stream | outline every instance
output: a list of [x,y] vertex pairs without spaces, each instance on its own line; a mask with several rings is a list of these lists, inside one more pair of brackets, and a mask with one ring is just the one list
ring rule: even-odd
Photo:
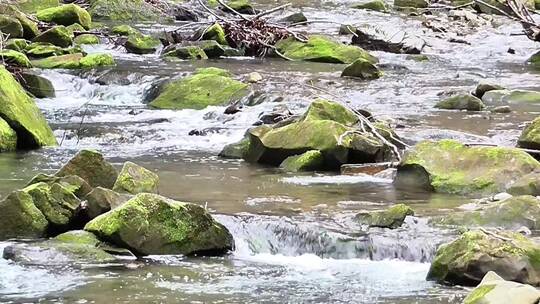
[[[360,23],[379,28],[399,40],[400,35],[417,36],[426,39],[429,61],[412,61],[407,55],[373,52],[379,59],[385,77],[372,81],[339,78],[343,65],[308,62],[289,62],[274,58],[229,58],[217,60],[165,62],[156,55],[133,55],[107,44],[84,47],[88,53],[110,52],[117,61],[117,67],[83,72],[56,70],[40,71],[41,75],[52,81],[56,90],[56,98],[37,100],[61,145],[36,151],[0,154],[0,198],[21,187],[38,172],[52,173],[82,148],[98,149],[118,168],[127,159],[159,173],[160,179],[159,194],[181,201],[193,202],[207,207],[216,218],[229,229],[235,238],[236,248],[230,255],[218,258],[167,256],[150,256],[140,260],[124,259],[115,264],[99,265],[23,266],[0,258],[0,303],[396,303],[401,304],[460,303],[469,289],[441,285],[424,280],[437,246],[452,239],[457,232],[432,228],[427,223],[427,216],[446,214],[472,198],[395,189],[391,180],[364,175],[346,176],[335,173],[284,173],[277,169],[217,157],[224,145],[238,141],[263,112],[268,112],[278,105],[285,105],[294,113],[302,114],[316,97],[331,98],[328,93],[336,95],[356,108],[370,111],[375,117],[392,121],[398,134],[411,144],[424,139],[454,138],[460,141],[514,146],[524,124],[539,115],[540,106],[532,104],[515,106],[512,113],[466,112],[437,110],[433,108],[441,91],[472,90],[480,81],[491,82],[513,89],[540,90],[540,74],[523,63],[538,47],[524,36],[510,35],[521,31],[520,24],[495,16],[497,27],[485,26],[459,34],[471,44],[450,43],[447,38],[422,26],[421,20],[395,12],[388,14],[346,8],[354,2],[307,0],[294,2],[294,7],[300,7],[309,20],[330,20],[337,23]],[[241,77],[255,71],[263,75],[263,81],[255,85],[254,104],[233,115],[223,114],[226,106],[214,106],[201,110],[151,110],[144,102],[144,95],[157,79],[186,75],[199,67],[222,67]],[[405,226],[395,230],[381,229],[362,230],[352,219],[358,211],[380,209],[398,202],[405,202],[415,209],[417,217],[408,217]],[[350,42],[350,36],[337,36],[338,24],[315,23],[302,29],[310,33],[324,33]],[[133,24],[144,32],[172,29],[176,25]],[[254,1],[262,9],[277,6],[273,1]],[[206,131],[204,136],[189,135],[192,130]],[[0,242],[1,250],[10,242]],[[316,86],[325,90],[317,90],[304,84]]]

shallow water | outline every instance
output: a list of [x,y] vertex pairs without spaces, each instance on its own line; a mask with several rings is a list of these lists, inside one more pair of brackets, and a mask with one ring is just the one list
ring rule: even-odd
[[[390,180],[363,176],[342,176],[332,173],[287,174],[275,169],[216,157],[224,145],[237,141],[261,114],[285,103],[293,113],[302,113],[315,97],[336,98],[372,112],[376,117],[392,120],[401,136],[411,143],[424,139],[454,138],[467,142],[481,142],[514,145],[524,123],[537,116],[540,106],[532,104],[514,106],[511,114],[449,112],[432,109],[441,91],[471,89],[480,81],[490,81],[512,88],[540,90],[540,72],[531,70],[523,63],[535,50],[535,45],[522,36],[509,35],[520,31],[519,25],[497,17],[498,28],[485,27],[460,33],[471,45],[447,42],[452,33],[444,37],[421,26],[422,20],[396,13],[384,14],[344,8],[353,2],[331,1],[295,1],[294,7],[301,7],[308,18],[367,25],[380,28],[396,39],[404,35],[422,37],[429,44],[425,51],[431,60],[417,63],[403,55],[374,52],[380,59],[385,75],[380,80],[366,82],[339,78],[343,65],[283,61],[278,59],[231,58],[213,61],[171,63],[162,61],[155,55],[133,56],[106,45],[86,48],[88,52],[112,51],[119,64],[116,68],[78,74],[66,71],[45,71],[41,74],[54,82],[57,98],[37,100],[55,131],[61,146],[24,153],[0,153],[0,197],[21,186],[38,172],[53,172],[81,148],[99,148],[116,166],[129,159],[156,171],[161,178],[160,193],[166,196],[207,206],[233,233],[238,248],[230,255],[223,258],[150,257],[139,261],[124,261],[114,265],[69,265],[59,268],[18,265],[0,258],[0,303],[40,302],[75,303],[359,303],[460,303],[467,290],[442,286],[424,280],[437,245],[452,238],[455,232],[433,229],[427,225],[424,216],[446,213],[471,199],[395,189]],[[263,75],[264,82],[253,86],[265,96],[263,103],[249,107],[234,115],[223,115],[224,107],[177,111],[149,109],[142,101],[144,93],[157,78],[187,75],[196,68],[208,66],[227,68],[241,79],[254,70]],[[409,218],[404,228],[391,231],[382,229],[365,232],[351,220],[359,210],[382,208],[397,202],[408,202],[417,212],[417,218]],[[311,33],[324,33],[337,36],[338,24],[316,23],[303,28]],[[95,82],[105,73],[111,73],[114,84],[100,85]],[[209,128],[215,130],[205,136],[189,136],[189,131]],[[156,31],[165,27],[140,23],[141,30]],[[271,1],[258,1],[262,9],[275,6]],[[511,47],[516,54],[506,52]]]

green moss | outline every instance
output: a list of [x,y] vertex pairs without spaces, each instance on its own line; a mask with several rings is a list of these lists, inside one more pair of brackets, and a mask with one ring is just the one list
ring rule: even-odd
[[151,193],[157,193],[158,188],[159,178],[156,174],[143,167],[131,162],[126,162],[123,167],[119,174],[117,179],[113,187],[113,190],[119,192],[127,192],[133,194],[144,193],[142,192]]
[[34,204],[42,213],[45,216],[49,223],[55,226],[66,227],[75,215],[75,213],[81,202],[73,193],[58,184],[53,184],[50,186],[45,183],[36,183],[21,190],[27,193],[32,197]]
[[84,57],[80,60],[80,68],[87,69],[88,69],[105,66],[113,66],[116,64],[111,54],[91,54]]
[[23,52],[26,48],[28,46],[28,42],[24,39],[10,39],[6,42],[5,47],[5,49],[15,50],[16,51]]
[[138,54],[145,54],[154,53],[161,44],[161,41],[158,39],[148,35],[138,34],[130,34],[124,46],[128,52]]
[[377,79],[383,76],[383,72],[379,70],[376,66],[367,60],[362,58],[356,60],[345,68],[342,73],[340,77],[353,77],[363,79]]
[[280,168],[284,169],[284,170],[289,172],[312,171],[322,169],[324,165],[324,156],[320,151],[312,150],[296,156],[291,156],[287,158],[280,164]]
[[246,158],[249,152],[250,146],[250,142],[249,138],[245,137],[240,141],[236,143],[233,143],[228,145],[223,148],[219,155],[220,157],[238,159]]
[[472,291],[464,300],[464,304],[482,304],[482,301],[487,294],[493,290],[496,286],[497,285],[481,285],[483,286],[479,286]]
[[311,103],[308,109],[304,115],[304,120],[329,120],[337,122],[342,124],[346,126],[354,126],[359,120],[356,114],[351,111],[347,108],[338,103],[332,101],[321,99],[317,99]]
[[234,0],[230,1],[226,1],[227,5],[236,11],[243,14],[255,14],[255,10],[249,0]]
[[363,213],[356,215],[355,219],[361,224],[367,225],[371,227],[378,227],[394,229],[401,227],[406,217],[414,215],[414,210],[408,206],[404,204],[398,204],[393,206],[386,210]]
[[104,66],[108,66],[115,65],[115,62],[111,54],[92,54],[84,56],[80,53],[74,53],[76,54],[71,54],[46,58],[39,60],[32,61],[32,64],[36,67],[44,69],[89,69]]
[[27,55],[33,58],[44,58],[54,56],[59,56],[65,54],[65,50],[62,48],[49,43],[31,43],[26,49],[26,51]]
[[47,122],[33,100],[27,95],[22,87],[4,67],[0,65],[0,117],[4,119],[17,134],[18,140],[18,147],[23,148],[33,148],[43,146],[51,146],[56,145],[56,139],[52,131]]
[[228,45],[228,42],[227,42],[225,33],[223,29],[219,23],[216,23],[206,29],[202,35],[202,40],[213,40],[222,45]]
[[421,8],[426,8],[429,6],[429,2],[426,0],[394,0],[394,6],[398,7],[402,7]]
[[37,11],[53,7],[56,7],[60,5],[60,1],[58,0],[17,0],[17,6],[23,11],[27,13],[36,13]]
[[94,234],[86,231],[80,230],[73,230],[75,231],[70,231],[59,235],[54,238],[54,240],[66,243],[82,245],[86,245],[94,247],[97,247],[101,242]]
[[194,75],[174,81],[167,85],[156,99],[149,104],[153,107],[163,109],[202,109],[214,105],[223,105],[247,95],[248,91],[248,85],[235,80],[228,76],[224,76],[216,72],[221,69],[206,69],[198,70]]
[[100,43],[100,39],[96,35],[90,34],[82,34],[84,35],[80,35],[75,38],[74,41],[77,44],[85,44],[89,45],[98,44]]
[[365,3],[357,4],[353,5],[352,8],[359,9],[363,9],[376,11],[381,12],[386,12],[388,11],[388,7],[386,3],[382,0],[374,0]]
[[27,68],[32,67],[32,65],[26,55],[20,52],[14,50],[6,49],[4,50],[0,50],[0,58],[3,62],[7,63],[21,67],[25,67]]
[[6,240],[12,238],[39,238],[44,236],[48,225],[46,218],[34,204],[31,196],[22,191],[15,191],[9,195],[2,201],[0,203],[0,208],[2,211],[0,214],[0,220],[2,224],[0,227],[0,240]]
[[84,9],[74,4],[67,4],[42,10],[38,11],[36,15],[37,19],[44,22],[52,22],[57,24],[62,25],[68,26],[77,23],[81,25],[86,29],[90,29],[92,22],[90,14]]
[[117,178],[118,174],[115,168],[105,160],[102,154],[96,151],[90,150],[81,150],[54,175],[61,177],[72,175],[78,176],[85,180],[91,187],[99,187],[112,188]]
[[113,27],[111,30],[113,34],[115,34],[123,36],[135,35],[140,34],[140,32],[132,27],[128,25],[120,25]]
[[0,152],[11,151],[12,151],[16,150],[17,144],[17,136],[16,132],[12,129],[6,121],[1,118],[0,119]]
[[534,54],[529,58],[527,62],[532,65],[532,66],[536,68],[540,68],[540,51]]
[[62,186],[66,190],[71,193],[75,194],[78,198],[82,198],[92,191],[92,187],[83,179],[80,177],[75,175],[71,175],[61,176],[61,177],[40,173],[32,178],[30,182],[26,185],[28,186],[39,183],[45,183],[51,186],[54,184],[58,184]]
[[159,8],[143,0],[90,0],[90,6],[89,11],[94,18],[117,21],[165,21],[170,19],[170,17],[166,16]]
[[315,35],[309,37],[307,43],[297,41],[293,38],[288,38],[277,43],[276,48],[283,54],[290,59],[331,63],[351,63],[360,58],[364,59],[372,63],[376,63],[378,60],[373,56],[361,48],[355,46],[345,45],[326,36],[321,36]]
[[523,148],[534,149],[540,149],[540,117],[538,117],[532,121],[532,123],[527,126],[523,131],[518,140],[518,146]]
[[203,49],[197,46],[184,46],[186,47],[181,47],[177,48],[173,51],[165,55],[168,56],[173,56],[182,59],[208,59],[208,57],[204,51],[203,50]]
[[55,26],[42,33],[33,39],[34,42],[41,42],[50,43],[57,46],[65,48],[71,46],[73,42],[73,33],[64,26]]

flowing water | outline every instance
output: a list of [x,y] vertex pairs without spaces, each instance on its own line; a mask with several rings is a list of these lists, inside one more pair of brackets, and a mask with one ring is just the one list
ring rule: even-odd
[[[422,26],[422,20],[396,13],[388,14],[348,9],[349,2],[310,1],[296,3],[310,20],[329,20],[340,23],[359,23],[386,30],[391,37],[418,36],[426,40],[430,61],[416,62],[403,55],[374,52],[380,59],[386,76],[378,80],[366,82],[339,78],[343,65],[283,61],[278,59],[235,58],[179,63],[165,62],[155,55],[133,56],[107,45],[88,47],[87,52],[112,52],[119,63],[115,68],[89,72],[43,71],[42,75],[51,80],[57,91],[57,98],[37,100],[61,143],[59,147],[23,153],[0,154],[0,197],[21,186],[38,172],[53,172],[82,147],[101,150],[116,165],[131,160],[156,171],[161,179],[159,194],[204,205],[234,234],[237,249],[228,256],[220,258],[154,256],[107,265],[22,266],[0,258],[0,303],[325,303],[460,303],[467,291],[424,281],[437,245],[451,239],[456,233],[429,227],[425,216],[445,213],[471,199],[462,197],[397,190],[388,179],[365,176],[342,176],[333,173],[287,174],[276,169],[216,157],[225,144],[237,142],[262,113],[284,104],[294,113],[302,113],[314,98],[332,93],[353,106],[371,111],[376,117],[391,120],[402,138],[412,143],[422,139],[456,138],[462,141],[514,145],[524,123],[537,115],[540,107],[532,104],[516,106],[511,114],[449,112],[432,109],[441,91],[471,89],[480,81],[490,81],[512,88],[540,90],[540,73],[532,70],[523,63],[536,46],[519,33],[520,26],[496,17],[497,28],[487,26],[460,33],[471,45],[451,43],[444,37]],[[240,77],[257,70],[265,80],[255,86],[258,102],[233,115],[223,115],[225,107],[175,111],[149,109],[143,101],[144,94],[156,79],[186,75],[196,67],[224,67]],[[408,202],[417,212],[417,217],[409,217],[404,227],[395,230],[375,229],[367,232],[353,222],[353,217],[360,210],[379,209],[397,202]],[[312,33],[324,33],[337,36],[338,24],[314,23],[303,29]],[[139,29],[157,31],[171,26],[138,24]],[[205,136],[189,136],[191,130],[209,130]],[[263,9],[276,4],[258,1]],[[0,249],[10,243],[0,243]],[[516,54],[507,53],[510,47]]]

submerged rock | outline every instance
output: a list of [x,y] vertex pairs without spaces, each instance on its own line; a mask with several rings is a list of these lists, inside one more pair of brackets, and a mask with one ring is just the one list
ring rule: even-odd
[[129,53],[142,54],[148,54],[155,53],[158,47],[161,46],[161,41],[154,37],[137,33],[138,34],[130,34],[124,46]]
[[540,291],[531,286],[510,281],[506,281],[494,272],[490,270],[484,277],[480,283],[464,300],[463,304],[536,304],[540,299]]
[[373,0],[368,2],[356,4],[353,5],[352,8],[359,9],[363,9],[381,12],[386,12],[388,11],[388,7],[385,1],[381,0]]
[[50,80],[35,74],[23,72],[18,75],[19,81],[24,88],[35,97],[40,98],[51,98],[55,97],[55,90],[53,85]]
[[384,228],[395,229],[401,227],[407,215],[408,216],[414,216],[414,210],[408,206],[404,204],[397,204],[385,210],[360,213],[355,216],[355,220],[360,224],[369,226],[370,227],[379,227]]
[[517,149],[502,147],[468,147],[454,140],[442,140],[440,141],[425,141],[421,142],[405,153],[402,161],[399,166],[395,182],[398,187],[418,187],[442,193],[466,194],[470,193],[485,194],[503,192],[513,180],[536,170],[540,169],[540,163],[527,153]]
[[126,162],[123,167],[119,174],[117,179],[113,187],[113,190],[119,192],[127,192],[132,194],[136,194],[145,192],[150,193],[157,193],[158,188],[159,178],[156,174],[149,170],[134,163],[130,162]]
[[502,201],[491,203],[481,209],[473,211],[453,212],[443,216],[432,219],[431,222],[438,225],[464,226],[471,227],[501,227],[505,229],[517,229],[522,227],[526,227],[533,230],[540,229],[540,200],[532,196],[524,195],[526,196],[517,196],[506,199]]
[[77,5],[73,4],[67,4],[42,10],[38,11],[36,15],[37,19],[44,22],[55,23],[55,24],[67,26],[78,23],[86,29],[90,29],[92,21],[89,13],[84,9]]
[[36,148],[42,146],[51,146],[56,145],[56,139],[52,131],[47,122],[33,100],[28,96],[22,87],[4,67],[0,65],[0,115],[17,134],[18,140],[18,148]]
[[495,233],[488,233],[479,230],[465,232],[459,238],[448,244],[440,246],[430,268],[427,279],[443,283],[468,286],[476,286],[489,271],[495,271],[504,279],[536,286],[540,285],[540,247],[534,242],[528,239],[519,233],[504,231],[499,231]]
[[92,219],[100,215],[118,207],[129,200],[132,196],[131,195],[118,193],[117,192],[106,188],[100,187],[95,187],[84,199],[87,205],[86,212],[88,218]]
[[179,202],[154,194],[139,194],[121,206],[94,219],[86,225],[85,230],[95,233],[101,239],[106,240],[122,247],[128,247],[140,255],[161,254],[208,254],[213,255],[226,253],[234,247],[233,237],[225,227],[214,220],[204,208],[194,204]]
[[111,189],[113,187],[118,175],[116,169],[104,159],[103,155],[96,151],[88,150],[81,150],[58,171],[55,175],[61,177],[72,175],[78,176],[85,180],[91,187],[103,187]]
[[287,157],[280,165],[280,169],[281,168],[286,171],[290,172],[311,171],[315,171],[324,168],[324,156],[320,151],[316,150],[311,150],[299,155]]
[[76,54],[71,54],[59,56],[55,56],[37,60],[31,61],[34,67],[45,69],[88,69],[100,67],[105,66],[112,66],[116,64],[111,54],[90,54],[85,56],[80,53],[74,53]]
[[161,109],[203,109],[208,106],[217,105],[224,105],[240,98],[248,94],[248,85],[231,78],[229,72],[225,70],[214,68],[206,68],[204,69],[198,69],[194,75],[180,79],[164,85],[162,91],[157,98],[150,103],[150,106]]
[[329,37],[316,35],[310,37],[306,43],[298,41],[293,38],[289,38],[279,41],[276,45],[277,50],[285,56],[292,59],[297,60],[332,63],[351,63],[358,59],[364,59],[372,63],[376,63],[378,59],[359,47],[342,44],[341,42],[336,41]]
[[512,104],[518,104],[522,103],[525,104],[529,103],[533,104],[540,103],[540,92],[535,91],[519,90],[492,90],[487,92],[483,95],[482,100],[486,105],[493,106]]
[[72,45],[73,41],[73,33],[64,26],[55,26],[35,37],[33,40],[35,42],[41,42],[50,43],[59,47],[66,48]]
[[342,73],[340,77],[353,77],[363,79],[376,79],[382,77],[383,73],[376,66],[370,62],[364,59],[358,59],[352,63],[345,68]]
[[48,226],[48,221],[39,209],[34,204],[32,197],[27,193],[23,191],[14,191],[3,200],[0,203],[0,222],[2,223],[0,226],[0,240],[5,240],[13,238],[39,238],[45,236]]
[[540,117],[538,117],[530,124],[524,129],[518,140],[518,146],[522,148],[531,149],[540,149]]
[[481,111],[485,107],[481,99],[469,94],[459,94],[443,100],[439,101],[435,106],[435,108],[450,110],[458,110],[477,111]]

